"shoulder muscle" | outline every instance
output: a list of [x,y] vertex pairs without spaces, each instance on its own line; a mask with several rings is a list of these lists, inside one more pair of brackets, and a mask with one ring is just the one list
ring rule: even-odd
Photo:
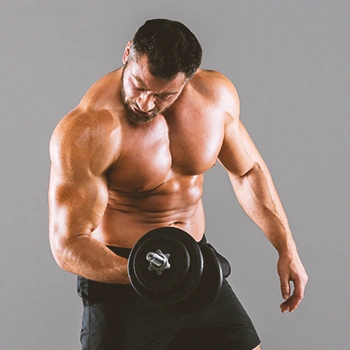
[[211,101],[217,108],[221,109],[224,113],[228,113],[235,118],[239,118],[240,109],[240,105],[238,93],[235,87],[231,81],[224,75],[216,71],[210,70],[200,70],[193,78],[194,79],[193,83],[196,89],[198,89],[201,94],[203,94],[207,101]]
[[79,108],[74,110],[62,119],[53,132],[50,143],[50,156],[54,170],[66,176],[75,176],[87,171],[87,170],[93,174],[99,175],[106,171],[117,159],[119,154],[119,149],[120,137],[118,137],[119,128],[115,119],[106,110],[98,113],[82,112]]

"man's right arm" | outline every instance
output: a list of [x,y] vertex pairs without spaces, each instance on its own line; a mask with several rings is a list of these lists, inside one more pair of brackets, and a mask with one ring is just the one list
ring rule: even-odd
[[82,113],[77,109],[68,114],[57,126],[51,138],[50,146],[51,168],[49,190],[49,233],[51,250],[56,261],[61,268],[72,273],[97,281],[109,283],[130,283],[127,273],[127,260],[114,254],[102,243],[92,238],[91,234],[98,226],[104,214],[108,199],[108,193],[106,173],[109,167],[115,162],[118,155],[118,144],[116,143],[118,126],[112,116],[106,115],[94,115],[90,113]]

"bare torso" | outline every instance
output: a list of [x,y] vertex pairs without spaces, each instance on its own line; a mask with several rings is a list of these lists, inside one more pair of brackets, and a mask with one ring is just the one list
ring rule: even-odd
[[108,187],[108,203],[100,224],[92,234],[94,238],[105,244],[123,247],[132,247],[141,236],[153,228],[164,226],[175,226],[188,232],[198,241],[202,238],[205,227],[205,221],[202,200],[203,173],[214,166],[222,145],[224,130],[224,112],[216,107],[218,104],[211,102],[215,98],[202,88],[208,75],[218,74],[213,72],[199,71],[187,85],[178,99],[166,112],[147,124],[137,125],[130,123],[126,117],[120,101],[117,97],[120,84],[121,70],[117,70],[103,78],[92,87],[81,102],[85,109],[98,108],[115,121],[116,142],[119,146],[116,162],[111,165],[106,174]]
[[[262,230],[280,254],[279,271],[286,301],[281,305],[282,311],[293,311],[301,301],[306,283],[307,276],[296,250],[287,219],[267,167],[239,118],[239,101],[237,91],[229,80],[217,72],[198,70],[189,82],[174,80],[165,84],[149,77],[147,65],[141,63],[128,66],[128,78],[121,91],[122,69],[112,72],[101,79],[92,86],[75,109],[60,121],[53,133],[50,143],[51,166],[49,192],[50,220],[50,244],[55,258],[61,268],[89,279],[107,283],[130,283],[127,271],[127,260],[111,252],[105,245],[132,248],[139,238],[152,229],[165,226],[174,226],[185,230],[198,241],[203,237],[205,221],[202,199],[204,173],[219,160],[226,170],[238,200],[247,214]],[[141,101],[147,109],[138,109],[146,115],[154,106],[147,107],[149,96],[157,96],[158,110],[154,119],[145,124],[130,121],[133,117],[125,107],[132,106],[134,95],[130,91],[122,97],[136,71],[149,85],[140,94],[145,98]],[[173,95],[168,101],[168,109],[162,108],[159,100],[165,95]],[[294,292],[290,297],[289,280],[294,282]],[[172,89],[182,85],[181,89]],[[141,105],[136,101],[136,108]]]

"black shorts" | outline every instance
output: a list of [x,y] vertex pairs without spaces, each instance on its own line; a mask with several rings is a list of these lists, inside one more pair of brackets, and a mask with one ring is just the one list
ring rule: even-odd
[[[143,299],[136,293],[130,285],[107,284],[89,280],[78,276],[78,293],[82,299],[84,307],[81,334],[82,350],[115,350],[128,349],[133,350],[140,349],[144,350],[187,349],[218,349],[251,350],[257,346],[260,342],[259,338],[249,317],[225,279],[219,297],[213,305],[204,311],[190,316],[181,316],[149,301]],[[110,247],[116,254],[126,257],[131,253],[129,249]]]

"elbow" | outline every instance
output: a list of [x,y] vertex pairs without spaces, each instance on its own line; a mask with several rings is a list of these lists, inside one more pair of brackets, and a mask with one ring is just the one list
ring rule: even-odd
[[258,162],[254,161],[255,162],[252,162],[251,166],[240,173],[239,174],[235,174],[230,176],[231,180],[231,182],[234,186],[234,187],[249,183],[258,183],[265,180],[262,179],[264,178],[264,174],[262,166]]
[[69,271],[69,267],[67,263],[68,244],[67,239],[57,236],[50,234],[50,246],[53,257],[57,264],[60,268],[66,271]]
[[239,179],[243,179],[256,172],[262,170],[261,166],[258,162],[254,161],[253,161],[250,167],[247,169],[241,174],[237,176]]

